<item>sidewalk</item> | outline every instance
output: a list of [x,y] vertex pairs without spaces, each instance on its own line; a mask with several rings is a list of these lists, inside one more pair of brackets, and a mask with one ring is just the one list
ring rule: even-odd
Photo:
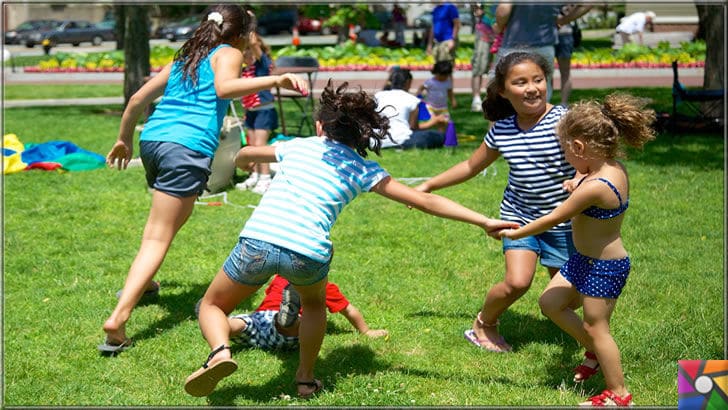
[[[609,89],[629,87],[671,87],[673,80],[672,68],[624,68],[620,69],[571,69],[572,89]],[[123,73],[24,73],[19,70],[14,73],[6,67],[3,71],[3,82],[7,85],[21,84],[34,85],[65,84],[123,84]],[[384,71],[360,71],[356,72],[330,71],[316,73],[312,92],[318,96],[330,78],[337,84],[347,80],[351,86],[361,86],[366,92],[375,92],[383,88],[388,74]],[[6,100],[2,102],[5,108],[36,106],[73,105],[123,104],[123,96],[106,98],[35,100]],[[698,87],[703,85],[703,68],[680,68],[679,74],[681,83],[689,87]],[[471,75],[470,71],[454,71],[454,92],[461,94],[471,93],[470,83]],[[432,75],[427,71],[413,71],[412,91]],[[554,74],[554,89],[560,89],[560,77],[558,71]]]

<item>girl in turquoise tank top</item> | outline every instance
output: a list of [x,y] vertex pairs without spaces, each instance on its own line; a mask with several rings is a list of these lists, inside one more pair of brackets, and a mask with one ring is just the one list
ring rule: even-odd
[[276,86],[297,91],[305,95],[309,92],[307,82],[300,77],[292,74],[252,78],[241,78],[243,54],[255,27],[254,16],[237,5],[216,5],[207,9],[197,30],[175,55],[174,61],[166,66],[138,90],[129,100],[122,116],[117,140],[107,156],[107,163],[111,168],[126,169],[133,154],[133,135],[138,119],[148,106],[159,97],[163,97],[145,126],[140,141],[140,155],[145,168],[147,183],[153,190],[151,207],[138,252],[129,270],[123,289],[117,293],[118,301],[114,310],[104,323],[105,342],[97,347],[103,353],[116,354],[133,345],[124,328],[140,298],[158,295],[160,283],[152,280],[161,264],[174,237],[191,214],[198,195],[202,193],[206,185],[224,116],[230,100]]

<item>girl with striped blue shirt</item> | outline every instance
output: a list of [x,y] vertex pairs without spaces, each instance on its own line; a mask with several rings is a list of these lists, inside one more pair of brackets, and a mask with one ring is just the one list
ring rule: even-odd
[[347,204],[363,193],[371,191],[431,214],[469,223],[483,228],[490,236],[497,237],[500,230],[519,225],[491,219],[443,197],[418,191],[394,180],[377,162],[366,159],[368,149],[379,155],[382,141],[389,131],[389,119],[378,111],[376,100],[364,91],[349,92],[345,83],[335,89],[329,81],[321,96],[316,122],[317,137],[295,139],[275,146],[247,146],[241,149],[236,158],[236,166],[249,170],[256,162],[279,162],[279,169],[270,186],[242,230],[238,243],[210,285],[200,304],[199,319],[202,332],[211,347],[215,347],[206,364],[189,377],[185,387],[193,395],[209,395],[218,382],[237,368],[229,352],[229,325],[227,316],[239,302],[253,294],[276,272],[287,279],[300,294],[303,309],[299,334],[300,360],[295,376],[298,396],[306,399],[323,388],[322,383],[314,377],[314,367],[326,329],[325,288],[333,251],[330,232],[338,216]]
[[[555,125],[566,111],[563,107],[550,105],[547,100],[547,81],[549,66],[543,57],[534,53],[515,52],[502,57],[495,68],[495,77],[488,83],[486,99],[483,104],[484,116],[493,123],[482,144],[469,158],[415,188],[427,192],[461,183],[479,174],[502,155],[510,167],[507,184],[500,207],[500,218],[524,225],[552,211],[569,196],[563,185],[575,177],[575,170],[566,160],[555,132]],[[495,352],[509,352],[511,347],[498,332],[499,316],[512,304],[528,291],[533,279],[538,258],[553,277],[568,259],[574,248],[571,237],[571,226],[568,220],[545,232],[517,240],[503,239],[506,272],[504,280],[496,284],[488,291],[484,304],[473,322],[472,328],[465,331],[466,339],[480,348]]]

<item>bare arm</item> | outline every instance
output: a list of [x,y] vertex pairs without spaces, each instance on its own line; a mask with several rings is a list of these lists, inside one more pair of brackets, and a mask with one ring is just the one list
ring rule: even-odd
[[136,124],[139,118],[144,111],[154,100],[162,95],[167,83],[171,69],[172,62],[163,68],[161,72],[154,76],[148,81],[135,93],[131,96],[125,109],[122,115],[117,141],[107,155],[106,160],[109,167],[116,167],[121,170],[126,169],[133,154],[133,137]]
[[579,18],[585,14],[594,7],[591,5],[578,5],[580,6],[572,7],[565,15],[561,15],[557,17],[557,26],[561,27]]
[[599,194],[599,188],[594,183],[590,186],[588,185],[577,190],[562,203],[551,212],[517,229],[513,230],[508,229],[500,231],[500,236],[512,239],[517,239],[538,234],[546,231],[559,223],[569,220],[590,206],[594,204]]
[[350,303],[347,307],[340,312],[359,333],[374,338],[380,337],[388,335],[387,331],[383,329],[370,329],[360,311]]
[[425,129],[430,128],[437,125],[441,123],[445,124],[449,121],[446,116],[441,114],[431,116],[428,120],[420,122],[418,118],[419,118],[419,107],[410,113],[409,123],[411,129],[415,130],[420,129]]
[[235,160],[235,166],[243,170],[250,170],[255,163],[261,163],[276,162],[275,147],[267,145],[265,146],[246,146],[240,149],[236,155]]
[[414,188],[424,192],[429,192],[461,183],[473,177],[481,172],[496,160],[500,154],[498,151],[488,148],[484,142],[471,156],[469,159],[455,165],[449,169]]
[[301,77],[294,74],[287,73],[282,75],[269,76],[250,78],[240,78],[243,61],[243,54],[238,50],[230,47],[226,47],[218,51],[213,57],[211,62],[215,75],[214,83],[216,92],[219,98],[230,99],[237,98],[263,90],[269,89],[275,87],[280,87],[297,91],[304,95],[308,94],[309,83]]
[[513,5],[508,1],[503,1],[498,4],[496,9],[496,13],[495,20],[496,18],[496,23],[501,30],[506,27],[512,10]]
[[423,212],[433,215],[472,224],[482,228],[489,234],[507,227],[516,227],[518,224],[492,219],[487,217],[444,197],[438,195],[416,190],[397,181],[390,177],[387,177],[374,186],[373,191],[385,197],[404,204],[410,207],[414,207]]

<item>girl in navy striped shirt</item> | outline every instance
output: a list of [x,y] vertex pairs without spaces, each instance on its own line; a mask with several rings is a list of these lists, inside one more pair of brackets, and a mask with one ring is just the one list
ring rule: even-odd
[[[555,125],[566,111],[563,107],[550,105],[547,100],[547,81],[549,66],[543,57],[534,53],[515,52],[502,57],[495,68],[495,76],[489,83],[483,109],[485,117],[493,123],[482,144],[469,158],[418,186],[419,190],[429,192],[463,182],[479,174],[502,155],[510,167],[507,184],[500,207],[500,218],[524,225],[551,211],[568,197],[563,185],[575,177],[575,170],[566,160],[555,132]],[[499,318],[504,311],[527,292],[532,282],[538,260],[554,276],[573,251],[570,222],[566,221],[543,233],[516,240],[503,239],[506,271],[504,280],[494,285],[488,292],[484,303],[473,322],[472,328],[465,331],[466,339],[480,348],[495,352],[509,352],[511,347],[498,332]]]

